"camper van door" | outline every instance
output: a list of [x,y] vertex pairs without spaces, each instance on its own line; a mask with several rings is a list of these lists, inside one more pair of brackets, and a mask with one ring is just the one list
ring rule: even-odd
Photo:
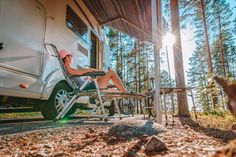
[[[6,75],[9,77],[12,77],[11,73],[30,76],[36,78],[41,75],[41,71],[43,58],[43,47],[45,32],[45,11],[41,5],[35,0],[0,0],[0,71],[7,71]],[[4,75],[0,75],[0,79],[4,79]]]

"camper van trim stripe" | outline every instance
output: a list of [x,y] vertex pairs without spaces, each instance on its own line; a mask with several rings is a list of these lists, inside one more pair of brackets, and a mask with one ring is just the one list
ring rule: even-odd
[[32,58],[35,56],[20,56],[18,57],[8,57],[0,58],[0,63],[8,62],[22,60]]
[[36,57],[34,56],[20,56],[18,57],[4,57],[0,58],[0,64],[0,68],[2,68],[8,71],[13,71],[17,73],[21,73],[22,75],[22,73],[30,76],[34,76],[34,77],[38,78],[38,75],[34,75],[23,71],[19,70],[9,67],[8,67],[1,65],[1,63],[16,61],[27,59]]
[[28,73],[18,70],[10,68],[7,68],[0,65],[0,69],[2,69],[7,71],[14,72],[18,74],[23,74],[24,75],[33,77],[37,79],[38,77],[39,79],[39,76]]

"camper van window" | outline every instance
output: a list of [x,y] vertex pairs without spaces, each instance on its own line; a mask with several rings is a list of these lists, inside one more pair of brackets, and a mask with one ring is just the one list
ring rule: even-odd
[[67,5],[66,16],[66,23],[67,27],[71,30],[78,36],[84,40],[84,41],[88,43],[89,39],[88,41],[88,28],[87,26],[83,21],[75,12],[71,7]]

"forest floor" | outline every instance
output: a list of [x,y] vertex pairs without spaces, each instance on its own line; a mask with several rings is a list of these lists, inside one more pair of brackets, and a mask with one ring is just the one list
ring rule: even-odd
[[[215,157],[228,156],[236,156],[236,145],[230,140],[236,139],[236,132],[233,125],[236,124],[235,118],[230,115],[207,115],[200,114],[198,117],[198,123],[194,120],[190,118],[174,118],[175,124],[172,123],[172,118],[169,118],[168,125],[165,126],[165,121],[163,124],[167,129],[165,132],[154,135],[166,144],[167,150],[156,152],[145,152],[145,147],[146,143],[150,137],[148,136],[133,137],[128,139],[116,139],[108,134],[110,128],[114,125],[115,121],[100,123],[93,122],[87,123],[75,123],[79,120],[73,121],[73,125],[62,125],[59,127],[50,127],[34,129],[11,134],[0,135],[0,156],[15,156],[13,157],[30,156],[40,157],[47,156],[53,157],[68,156],[80,156],[84,157],[89,156],[101,156],[105,157],[112,156],[192,156],[210,156],[214,155]],[[127,118],[131,121],[143,119],[143,116],[134,116],[136,117]],[[231,141],[231,145],[227,145],[230,141]],[[124,120],[116,120],[121,122]]]

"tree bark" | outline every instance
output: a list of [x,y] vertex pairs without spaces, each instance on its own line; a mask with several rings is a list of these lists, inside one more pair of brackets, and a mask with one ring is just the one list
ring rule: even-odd
[[123,50],[122,47],[123,49],[122,38],[122,34],[120,31],[120,75],[122,82],[123,80]]
[[117,48],[116,61],[116,72],[118,75],[119,69],[119,57],[118,53],[119,47],[119,36],[117,32],[117,42],[116,40],[117,44]]
[[140,62],[141,64],[140,60],[141,56],[140,58],[141,45],[139,40],[138,45],[138,92],[141,92],[141,71]]
[[[169,83],[169,87],[172,88],[172,80],[170,70],[169,60],[168,49],[166,45],[166,56],[167,54],[166,58],[167,56],[168,71],[169,77],[168,75]],[[172,110],[172,114],[175,114],[175,107],[173,97],[173,95],[171,95],[171,100]]]
[[226,70],[225,63],[224,54],[223,39],[222,35],[221,20],[220,16],[219,14],[218,21],[219,25],[219,29],[220,33],[219,31],[220,43],[220,49],[221,55],[222,65],[223,71],[223,75],[226,79]]
[[[206,42],[206,46],[208,58],[208,71],[210,77],[213,73],[213,70],[212,61],[210,47],[208,36],[208,31],[206,21],[205,7],[204,0],[200,0],[200,6],[202,13],[202,17],[204,26],[205,38]],[[214,92],[215,83],[213,81],[210,86],[211,86],[210,90],[212,98],[213,106],[215,110],[217,103],[218,105],[218,100],[217,96]]]
[[[136,41],[135,44],[135,55],[134,53],[135,61],[134,67],[135,69],[135,76],[134,74],[135,78],[135,85],[136,89],[135,89],[137,94],[138,90],[138,80],[137,82],[138,78],[137,64],[137,60],[138,48],[138,41]],[[138,100],[135,100],[136,108],[137,113],[139,114],[140,113],[140,109],[138,104]]]
[[135,73],[134,77],[135,81],[136,92],[138,92],[138,88],[137,79],[137,42],[135,42],[135,52],[134,50],[135,54],[134,52],[135,62],[134,66],[135,70],[134,69]]
[[148,64],[149,66],[148,62],[149,64],[148,58],[147,45],[146,41],[145,43],[144,41],[144,46],[145,56],[145,60],[147,65],[146,66],[145,71],[146,75],[145,73],[146,77],[147,80],[146,81],[146,86],[147,88],[145,89],[149,89],[149,69],[148,71],[149,67]]
[[[183,64],[182,53],[181,41],[180,28],[179,15],[179,11],[178,0],[171,0],[170,3],[171,10],[171,14],[172,32],[174,36],[175,34],[176,40],[176,41],[173,46],[174,60],[175,70],[176,86],[181,88],[185,88],[185,81]],[[178,105],[178,115],[182,117],[186,116],[190,116],[190,115],[187,102],[186,91],[184,91],[180,93],[177,93]]]
[[200,6],[202,13],[203,22],[205,35],[206,42],[206,46],[208,58],[208,67],[209,71],[208,69],[209,74],[212,74],[213,72],[212,61],[211,57],[210,46],[208,36],[208,31],[206,23],[205,7],[204,2],[203,0],[200,0]]

